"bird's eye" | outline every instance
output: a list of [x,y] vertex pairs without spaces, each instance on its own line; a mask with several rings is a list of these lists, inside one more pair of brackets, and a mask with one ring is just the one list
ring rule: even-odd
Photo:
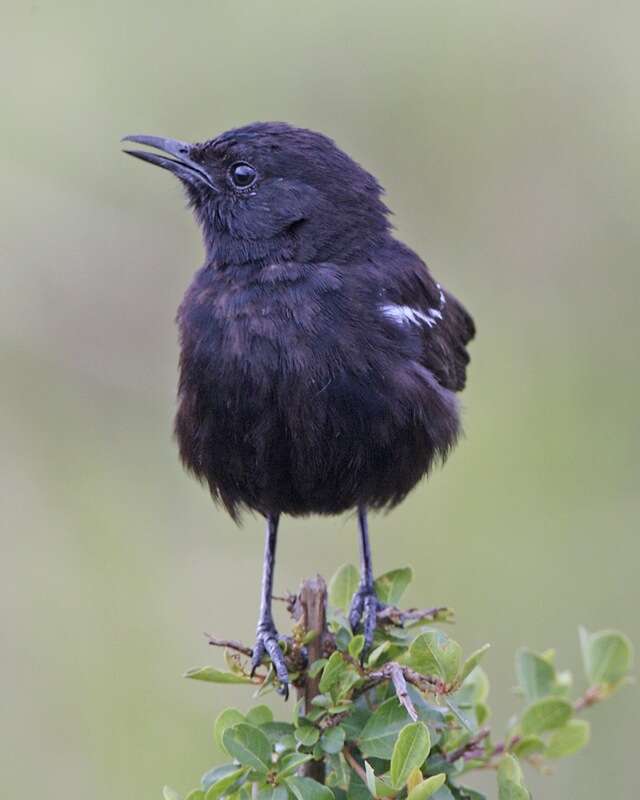
[[229,176],[232,183],[236,188],[248,188],[257,180],[257,171],[249,164],[245,162],[236,162],[229,169]]

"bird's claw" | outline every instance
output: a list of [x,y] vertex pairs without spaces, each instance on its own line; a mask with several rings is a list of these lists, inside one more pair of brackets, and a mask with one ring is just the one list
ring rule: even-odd
[[251,674],[252,678],[266,654],[272,664],[279,684],[277,690],[287,701],[289,694],[289,678],[283,652],[280,646],[280,640],[278,632],[273,624],[261,625],[257,628],[256,639],[251,658]]
[[354,634],[361,626],[364,637],[364,644],[362,652],[362,658],[369,652],[372,646],[377,623],[377,617],[378,611],[384,607],[377,597],[373,586],[361,585],[355,593],[352,600],[348,620]]

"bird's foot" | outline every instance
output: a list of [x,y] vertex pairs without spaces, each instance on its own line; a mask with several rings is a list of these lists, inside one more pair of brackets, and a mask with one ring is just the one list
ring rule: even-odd
[[370,651],[372,645],[377,623],[377,613],[385,607],[378,599],[373,585],[362,584],[355,593],[352,600],[348,620],[354,634],[361,626],[364,637],[364,646],[362,652],[362,658]]
[[251,658],[251,675],[252,677],[266,654],[271,662],[275,671],[279,685],[277,691],[287,701],[289,694],[289,678],[283,651],[280,646],[280,638],[273,622],[261,623],[257,627],[256,639]]

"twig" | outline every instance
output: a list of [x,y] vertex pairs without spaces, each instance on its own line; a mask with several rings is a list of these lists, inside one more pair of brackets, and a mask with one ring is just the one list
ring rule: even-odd
[[[327,631],[326,615],[327,597],[327,587],[323,578],[317,576],[303,581],[295,604],[300,613],[300,621],[303,633],[315,632],[316,636],[307,644],[308,663],[310,664],[322,657],[325,635]],[[320,694],[319,685],[320,680],[319,676],[312,678],[305,672],[304,677],[297,689],[298,697],[302,705],[302,713],[308,713],[311,709],[314,698]],[[326,771],[324,757],[317,760],[312,760],[303,765],[301,774],[324,785]]]
[[[479,755],[483,755],[483,750],[477,746],[486,739],[490,734],[490,729],[487,727],[483,727],[464,744],[446,755],[446,762],[453,763],[460,758],[475,758]],[[494,752],[492,756],[496,753]]]
[[295,610],[298,598],[298,596],[289,592],[282,596],[272,595],[272,600],[284,603],[286,607],[288,613],[295,618]]
[[350,749],[345,745],[343,748],[342,752],[345,759],[348,764],[361,779],[366,787],[367,783],[367,778],[366,773],[363,767],[357,762]]
[[[584,694],[573,703],[574,712],[578,713],[586,709],[599,702],[603,699],[599,686],[593,686],[586,690]],[[494,747],[489,757],[489,761],[484,768],[494,768],[498,765],[492,762],[495,757],[513,749],[521,740],[522,736],[514,736],[513,738],[497,743]],[[527,760],[539,768],[543,766],[539,764],[536,764],[534,759],[531,755]]]
[[317,722],[317,726],[323,731],[337,726],[348,716],[350,712],[348,711],[346,712],[342,712],[335,714],[326,716],[322,718]]
[[362,694],[374,686],[388,679],[393,680],[393,675],[396,671],[400,673],[406,682],[412,684],[422,691],[438,694],[445,694],[449,691],[449,687],[439,678],[435,676],[425,676],[406,666],[401,665],[397,662],[388,662],[382,666],[379,670],[373,671],[368,674],[368,680],[356,693]]
[[505,751],[509,750],[519,743],[522,737],[520,736],[516,736],[511,739],[500,742],[496,744],[491,754],[490,759],[497,755],[502,755]]
[[[578,713],[603,700],[599,685],[588,688],[583,695],[576,700],[573,704],[574,711]],[[496,744],[493,749],[489,757],[489,761],[495,757],[513,749],[521,740],[522,736],[514,736],[513,738],[505,740]],[[485,766],[492,767],[496,765],[489,763]],[[532,761],[531,757],[529,757],[528,761]]]
[[378,621],[384,624],[386,622],[401,627],[407,622],[420,621],[451,621],[453,617],[453,612],[448,607],[436,607],[428,609],[420,609],[412,608],[404,611],[395,606],[386,606],[379,611],[377,615]]
[[406,681],[400,665],[392,662],[391,673],[391,677],[398,700],[405,709],[413,721],[416,722],[418,718],[417,712],[409,695],[407,689]]
[[583,695],[574,702],[574,710],[578,712],[582,711],[601,701],[603,698],[599,686],[596,685],[587,689]]
[[203,635],[207,638],[210,645],[234,650],[248,657],[253,656],[253,650],[250,648],[236,641],[232,640],[217,639],[206,633]]

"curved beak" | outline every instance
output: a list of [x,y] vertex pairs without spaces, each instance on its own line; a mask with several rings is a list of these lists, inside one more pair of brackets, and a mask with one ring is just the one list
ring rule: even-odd
[[122,138],[121,142],[131,142],[147,146],[166,153],[171,157],[166,156],[144,150],[138,150],[124,149],[123,152],[147,162],[168,170],[187,183],[192,184],[203,183],[215,192],[219,191],[202,165],[193,160],[190,156],[194,145],[181,141],[162,137],[143,135],[129,135]]

